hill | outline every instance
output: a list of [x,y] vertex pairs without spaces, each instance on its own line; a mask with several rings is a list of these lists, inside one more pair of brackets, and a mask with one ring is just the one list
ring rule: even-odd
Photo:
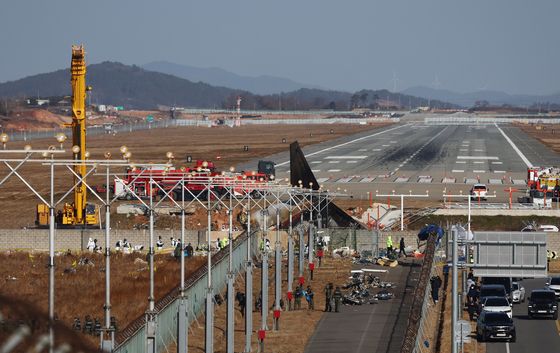
[[[287,110],[329,109],[344,110],[353,108],[394,109],[429,105],[427,99],[382,90],[370,91],[364,90],[354,93],[308,88],[302,88],[284,93],[264,95],[257,95],[246,91],[210,85],[202,82],[195,82],[167,74],[147,70],[134,65],[130,66],[115,62],[88,65],[87,82],[93,89],[89,96],[91,103],[123,106],[127,109],[153,109],[159,106],[171,106],[199,108],[235,108],[237,96],[243,96],[242,109]],[[0,83],[0,97],[60,97],[56,100],[71,94],[69,69],[65,69],[48,73],[31,76],[19,80]],[[452,108],[456,106],[431,99],[431,107]]]
[[312,87],[313,86],[304,84],[288,79],[273,76],[263,75],[254,77],[239,75],[217,67],[202,68],[186,65],[182,65],[165,61],[156,61],[141,66],[147,70],[169,74],[195,82],[204,82],[216,86],[220,86],[243,90],[256,94],[264,95],[292,91],[302,88]]
[[508,105],[515,106],[529,106],[540,103],[560,104],[560,94],[538,96],[534,95],[512,95],[501,91],[483,90],[465,93],[459,93],[442,89],[438,89],[422,86],[407,88],[400,93],[431,99],[436,99],[467,107],[475,106],[477,102],[485,101],[494,106]]
[[[216,87],[200,82],[196,83],[170,75],[145,70],[137,66],[131,66],[113,62],[105,62],[88,66],[87,83],[93,87],[91,94],[91,102],[96,103],[118,105],[136,109],[150,109],[158,105],[194,107],[220,107],[225,98],[231,95],[243,94],[244,92],[221,87]],[[69,95],[71,90],[69,82],[70,74],[68,69],[28,77],[15,81],[0,84],[0,96],[5,97],[35,96],[39,94],[44,97]]]

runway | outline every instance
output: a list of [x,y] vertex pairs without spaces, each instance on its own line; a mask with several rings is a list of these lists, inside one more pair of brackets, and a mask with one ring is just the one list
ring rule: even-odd
[[[319,183],[326,189],[344,189],[355,196],[362,195],[367,191],[383,193],[400,192],[424,193],[428,190],[441,199],[443,191],[455,193],[462,191],[466,194],[474,183],[479,182],[487,184],[492,194],[496,190],[496,201],[503,201],[506,193],[504,189],[510,187],[525,189],[527,165],[557,165],[560,156],[516,127],[507,125],[426,125],[422,123],[410,122],[383,128],[304,148],[307,159]],[[283,153],[269,157],[277,163],[277,178],[285,178],[289,176],[289,153]]]

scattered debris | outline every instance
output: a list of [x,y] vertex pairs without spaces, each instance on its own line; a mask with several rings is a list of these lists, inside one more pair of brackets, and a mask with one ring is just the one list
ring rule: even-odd
[[354,254],[355,250],[351,249],[348,247],[342,247],[340,248],[334,249],[332,253],[333,258],[338,258],[352,256],[350,255]]

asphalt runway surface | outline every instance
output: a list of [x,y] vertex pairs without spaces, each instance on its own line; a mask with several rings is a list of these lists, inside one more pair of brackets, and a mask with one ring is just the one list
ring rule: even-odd
[[[504,202],[509,196],[505,189],[512,187],[521,191],[525,189],[527,165],[557,165],[560,156],[516,127],[508,125],[427,125],[420,122],[401,122],[400,124],[354,135],[304,148],[305,155],[318,181],[325,189],[346,191],[355,197],[365,197],[367,191],[382,194],[395,192],[402,193],[425,194],[428,190],[431,199],[442,199],[444,191],[451,194],[468,193],[472,184],[479,182],[487,184],[491,193],[496,192],[496,202]],[[277,163],[277,178],[289,178],[289,152],[268,157]],[[255,161],[243,167],[256,168]]]
[[396,287],[390,291],[394,293],[395,298],[384,301],[380,301],[376,304],[368,304],[357,306],[349,306],[343,305],[339,313],[325,313],[317,325],[315,332],[308,342],[304,353],[354,352],[359,353],[397,353],[401,350],[414,291],[418,281],[421,265],[407,265],[388,269],[389,273],[378,276],[383,280],[395,283]]
[[[527,312],[527,302],[513,305],[513,318],[516,329],[517,338],[515,343],[497,342],[490,342],[486,343],[486,353],[525,353],[541,351],[546,352],[557,352],[560,348],[560,322],[549,318],[529,319]],[[526,299],[530,294],[531,290],[536,289],[540,289],[544,287],[545,279],[528,279],[521,282],[526,290]]]

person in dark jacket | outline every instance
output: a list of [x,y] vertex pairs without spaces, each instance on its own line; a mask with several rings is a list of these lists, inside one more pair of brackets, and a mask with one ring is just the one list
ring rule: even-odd
[[295,305],[294,303],[295,310],[297,310],[301,309],[301,299],[303,295],[303,290],[301,284],[297,286],[294,293]]
[[433,276],[430,280],[431,287],[432,291],[431,292],[434,303],[437,303],[439,298],[439,290],[441,286],[442,282],[441,278],[438,276]]
[[342,297],[342,293],[340,288],[341,287],[337,286],[334,291],[333,295],[335,306],[335,312],[339,312],[339,309]]
[[241,315],[244,316],[245,312],[246,302],[246,297],[244,293],[239,291],[236,294],[236,299],[240,308]]
[[403,237],[401,237],[399,247],[399,258],[402,255],[406,257],[405,246],[405,242]]
[[192,257],[194,253],[194,250],[191,244],[192,243],[188,243],[188,244],[185,248],[187,258],[188,257]]
[[314,294],[310,286],[307,286],[306,292],[305,293],[306,299],[308,303],[308,310],[314,310]]
[[324,291],[325,295],[325,312],[330,312],[332,311],[332,307],[331,303],[333,294],[333,285],[332,283],[328,283],[325,287]]

